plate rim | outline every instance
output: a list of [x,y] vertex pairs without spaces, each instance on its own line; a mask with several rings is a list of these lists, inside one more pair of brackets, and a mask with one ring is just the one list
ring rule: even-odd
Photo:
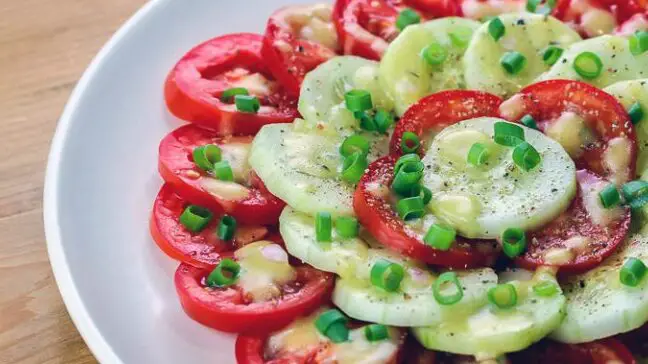
[[43,193],[43,217],[45,238],[49,261],[59,291],[61,295],[65,306],[76,328],[93,355],[101,363],[124,364],[93,321],[79,293],[73,276],[70,271],[62,241],[58,215],[59,207],[59,186],[61,157],[71,125],[84,94],[103,67],[107,59],[130,32],[146,17],[155,9],[173,0],[148,0],[124,23],[117,30],[94,57],[80,78],[69,97],[57,124],[48,155],[45,174]]

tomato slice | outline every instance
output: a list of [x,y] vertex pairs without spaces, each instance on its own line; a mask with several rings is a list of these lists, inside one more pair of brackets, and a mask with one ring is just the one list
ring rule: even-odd
[[629,36],[633,34],[638,31],[648,31],[648,12],[636,14],[618,26],[616,30],[615,29],[615,34],[623,36]]
[[309,313],[316,309],[323,303],[329,300],[334,283],[334,277],[331,273],[322,272],[308,266],[302,266],[296,267],[296,280],[283,287],[281,296],[270,301],[256,302],[251,302],[237,285],[224,288],[209,288],[204,285],[204,280],[213,269],[198,268],[184,263],[178,267],[175,276],[175,285],[183,309],[191,318],[204,325],[222,331],[240,333],[261,333],[268,332],[282,328],[298,317]]
[[[578,192],[570,207],[561,215],[553,221],[539,230],[528,234],[527,238],[528,244],[526,253],[517,259],[517,263],[526,268],[531,269],[545,265],[557,267],[563,273],[578,273],[586,271],[595,267],[614,252],[619,244],[623,242],[629,231],[631,220],[630,210],[626,208],[620,218],[608,226],[600,226],[595,223],[584,206],[583,197],[584,190],[602,180],[592,173],[585,170],[577,171]],[[556,249],[567,249],[575,256],[568,261],[557,263],[547,262],[546,253]],[[570,239],[578,239],[582,236],[587,240],[587,245],[576,248],[570,247]]]
[[552,15],[561,20],[568,23],[572,23],[581,34],[585,36],[596,36],[601,34],[589,34],[581,27],[584,22],[583,15],[595,8],[611,13],[618,24],[624,23],[634,15],[646,11],[642,4],[643,0],[558,0]]
[[648,324],[646,324],[640,328],[635,330],[628,333],[623,334],[618,337],[632,352],[639,356],[644,357],[648,357]]
[[446,251],[437,250],[426,244],[408,229],[389,203],[388,197],[374,187],[379,186],[390,186],[393,178],[393,171],[397,156],[386,156],[370,164],[367,171],[359,183],[354,195],[354,210],[363,226],[380,242],[387,247],[406,256],[431,264],[452,268],[461,269],[488,266],[493,264],[498,254],[498,246],[495,241],[479,240],[469,240],[458,237],[452,248]]
[[269,18],[261,52],[271,72],[285,87],[287,92],[296,97],[299,96],[301,84],[306,74],[320,64],[335,56],[338,48],[336,31],[331,21],[332,10],[329,5],[321,4],[316,5],[292,6],[285,7],[277,11]]
[[[522,103],[513,111],[501,116],[513,121],[518,120],[525,114],[529,114],[535,118],[540,129],[545,132],[554,124],[563,113],[570,112],[575,114],[584,119],[585,125],[594,136],[595,141],[588,141],[584,147],[581,154],[575,161],[577,168],[591,171],[607,179],[615,179],[611,171],[606,167],[603,159],[604,153],[615,138],[625,138],[629,142],[628,165],[623,174],[615,176],[618,184],[633,178],[635,174],[637,151],[636,133],[627,112],[624,108],[614,97],[591,85],[577,81],[563,80],[550,80],[531,85],[521,90],[519,94],[512,97],[510,101]],[[502,103],[502,110],[508,102]]]
[[[280,84],[273,81],[266,63],[261,54],[263,37],[257,34],[237,33],[214,38],[197,46],[184,55],[169,73],[165,85],[165,96],[168,109],[178,118],[206,126],[217,131],[219,135],[253,135],[264,125],[271,123],[288,123],[298,116],[295,97],[289,96]],[[239,112],[231,101],[225,102],[221,100],[222,92],[233,87],[245,87],[252,94],[259,98],[261,107],[257,113]]]
[[[235,217],[239,223],[267,225],[276,224],[279,216],[285,204],[267,190],[261,180],[252,172],[247,163],[247,148],[251,142],[252,137],[219,137],[218,133],[195,125],[190,124],[180,127],[169,134],[160,142],[159,153],[159,171],[165,182],[173,186],[176,193],[192,203],[218,211],[222,211]],[[239,184],[229,183],[224,190],[220,186],[213,187],[214,178],[196,166],[193,160],[192,153],[194,148],[208,144],[215,144],[221,147],[224,151],[242,149],[241,152],[232,154],[239,165]],[[232,169],[237,170],[236,166],[232,163]]]
[[430,134],[439,132],[444,128],[461,121],[473,118],[490,116],[495,117],[499,116],[499,109],[502,99],[497,96],[484,92],[464,90],[452,90],[439,92],[428,96],[420,100],[409,108],[396,126],[390,142],[390,150],[392,154],[402,155],[401,144],[403,134],[408,131],[416,134],[421,138]]
[[199,233],[192,233],[184,228],[179,221],[180,216],[189,203],[176,194],[170,185],[165,184],[160,190],[155,200],[149,227],[153,238],[162,251],[172,258],[194,266],[207,268],[212,266],[218,262],[222,253],[230,251],[247,244],[265,238],[269,233],[268,228],[261,226],[238,226],[235,233],[234,238],[231,242],[223,241],[218,238],[215,231],[219,220],[219,216],[214,216],[211,223]]
[[609,338],[588,343],[580,344],[564,344],[548,340],[544,340],[520,352],[508,354],[508,358],[512,364],[538,364],[561,363],[598,364],[607,364],[611,363],[626,364],[635,364],[636,362],[633,356],[626,346],[619,341],[613,338]]

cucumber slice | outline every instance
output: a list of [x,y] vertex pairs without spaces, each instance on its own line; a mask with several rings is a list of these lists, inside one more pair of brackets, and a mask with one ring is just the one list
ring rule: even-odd
[[[600,88],[606,87],[620,81],[630,80],[644,78],[648,77],[648,52],[641,55],[635,56],[630,53],[628,39],[623,37],[606,35],[593,38],[589,39],[573,44],[564,52],[562,56],[550,70],[538,78],[539,81],[553,79],[568,79],[586,82]],[[574,59],[580,54],[585,51],[596,53],[600,58],[603,65],[602,73],[597,78],[589,80],[585,79],[578,75],[574,69],[573,64]]]
[[[271,193],[283,200],[297,211],[313,215],[322,210],[337,215],[353,215],[352,200],[353,186],[339,179],[339,172],[342,162],[339,152],[339,147],[344,140],[344,136],[294,132],[291,124],[272,124],[263,127],[253,141],[249,156],[249,163]],[[370,151],[368,158],[370,162],[387,153],[388,145],[388,136],[372,133],[362,133],[370,142]]]
[[639,150],[636,169],[639,177],[648,170],[648,79],[633,80],[618,82],[604,89],[604,91],[616,97],[619,102],[628,110],[634,104],[638,102],[642,107],[644,114],[642,119],[635,124],[635,129],[637,137],[637,142]]
[[318,242],[316,237],[314,217],[296,211],[290,207],[286,207],[279,218],[280,232],[290,254],[312,266],[320,270],[339,274],[348,271],[360,261],[367,257],[369,247],[362,238],[341,238],[333,230],[333,238],[331,242]]
[[[472,20],[454,17],[449,17],[430,21],[422,24],[409,26],[392,42],[383,56],[380,65],[380,80],[394,100],[397,114],[401,115],[414,103],[424,96],[446,89],[463,89],[465,85],[461,60],[466,49],[468,41],[474,32],[481,24]],[[433,43],[438,43],[447,51],[447,58],[442,64],[433,66],[428,63],[422,56],[423,49]]]
[[342,129],[358,129],[359,123],[351,112],[347,109],[344,100],[344,94],[353,89],[361,89],[370,91],[374,107],[390,112],[393,108],[393,103],[379,84],[378,77],[378,63],[355,56],[341,56],[333,58],[319,66],[307,74],[302,84],[299,100],[298,109],[306,122],[300,125],[305,128],[321,130],[334,133]]
[[[436,277],[427,271],[424,266],[411,261],[406,261],[401,257],[383,250],[371,249],[367,258],[354,271],[345,273],[337,280],[332,299],[335,304],[349,316],[360,320],[390,325],[408,327],[437,324],[455,317],[469,314],[486,303],[486,291],[495,284],[497,277],[490,268],[457,273],[464,289],[464,298],[458,303],[451,306],[440,305],[433,296],[432,285]],[[384,259],[400,264],[405,268],[406,275],[398,292],[388,292],[371,284],[369,276],[372,265],[380,259]]]
[[524,281],[517,280],[509,282],[517,288],[518,296],[518,302],[515,307],[508,309],[498,309],[489,304],[485,305],[481,310],[469,316],[456,316],[451,320],[445,321],[437,325],[421,328],[414,328],[413,332],[417,339],[428,349],[481,357],[495,357],[504,353],[519,351],[544,337],[559,325],[564,316],[565,297],[560,293],[550,297],[541,297],[534,292],[533,286],[540,281],[547,281],[558,284],[551,272],[540,270],[534,274],[533,279]]
[[[550,67],[543,60],[544,51],[550,44],[564,48],[573,43],[581,40],[580,36],[566,24],[550,16],[527,13],[518,14],[505,14],[499,17],[505,26],[505,35],[497,41],[489,33],[489,23],[483,24],[476,32],[464,56],[463,63],[467,88],[485,91],[505,97],[512,95],[530,83]],[[502,66],[500,62],[503,55],[510,51],[518,51],[526,58],[526,66],[516,75],[509,74]]]
[[[494,124],[503,120],[495,118],[484,117],[463,121],[446,128],[432,140],[432,144],[423,160],[426,167],[422,183],[432,191],[434,197],[429,205],[435,216],[456,229],[461,235],[471,238],[497,238],[508,227],[517,227],[526,231],[539,227],[552,220],[567,208],[576,193],[575,165],[560,144],[536,130],[522,126],[526,140],[543,156],[540,164],[529,171],[524,171],[515,165],[512,158],[513,149],[495,144],[492,140]],[[491,155],[486,164],[478,167],[467,163],[467,157],[470,147],[476,143],[486,145]]]
[[635,235],[628,239],[618,251],[598,267],[584,274],[571,277],[562,285],[567,301],[567,316],[565,320],[551,336],[556,340],[568,343],[583,343],[629,331],[639,327],[648,321],[648,279],[644,279],[639,287],[633,288],[622,285],[619,279],[619,272],[621,267],[628,258],[633,257],[648,263],[648,237],[644,235]]

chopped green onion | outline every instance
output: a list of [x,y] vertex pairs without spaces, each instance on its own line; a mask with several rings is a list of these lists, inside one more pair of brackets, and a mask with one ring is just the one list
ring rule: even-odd
[[421,162],[421,161],[420,157],[416,154],[405,154],[399,158],[395,164],[394,169],[394,176],[397,175],[403,165],[413,162],[416,163]]
[[377,324],[371,324],[366,326],[364,330],[366,339],[370,342],[382,341],[389,337],[388,329],[385,325]]
[[429,45],[423,49],[422,54],[423,59],[428,63],[433,66],[441,64],[445,62],[448,56],[448,52],[444,46],[437,42],[434,42]]
[[449,227],[445,227],[441,225],[437,224],[433,224],[429,229],[423,239],[426,244],[429,245],[438,250],[446,251],[449,250],[455,240],[456,236],[456,232],[453,228]]
[[209,223],[214,215],[208,209],[200,206],[194,205],[188,205],[184,210],[179,219],[180,223],[188,230],[195,233],[202,231]]
[[356,152],[350,156],[346,157],[343,163],[341,177],[343,181],[353,184],[359,182],[368,166],[367,156],[359,152]]
[[518,297],[516,288],[513,284],[508,283],[504,284],[500,284],[488,290],[488,298],[489,302],[501,309],[506,309],[514,307],[517,303]]
[[398,290],[405,275],[405,272],[402,266],[396,263],[391,262],[387,260],[382,259],[375,262],[370,271],[370,279],[372,284],[388,292],[394,292]]
[[417,196],[422,198],[424,205],[426,205],[431,201],[432,197],[432,192],[427,188],[419,184],[415,184],[417,185],[412,186],[411,191],[404,196],[411,197],[417,197]]
[[239,277],[241,270],[241,266],[237,262],[233,260],[228,258],[223,258],[218,264],[215,268],[208,276],[205,282],[208,287],[218,287],[220,288],[230,286],[236,283]]
[[382,110],[378,110],[374,116],[373,120],[376,127],[376,131],[385,134],[394,123],[394,118],[392,114],[386,111]]
[[636,56],[642,54],[648,50],[648,31],[636,31],[629,39],[629,47],[632,54]]
[[534,285],[533,288],[534,292],[539,296],[544,297],[549,297],[553,296],[559,292],[559,290],[558,286],[554,283],[550,281],[543,281]]
[[360,127],[362,130],[371,131],[377,131],[378,127],[375,120],[374,121],[374,117],[365,112],[354,112],[354,116],[360,121]]
[[573,63],[573,67],[577,74],[578,74],[585,79],[589,80],[597,78],[601,73],[603,68],[603,64],[599,56],[592,52],[582,52],[575,58]]
[[370,93],[366,90],[354,89],[345,93],[344,97],[347,109],[353,112],[363,112],[369,110],[373,108],[372,98]]
[[644,112],[642,107],[640,103],[639,102],[635,102],[630,108],[628,111],[631,120],[633,124],[636,124],[643,119],[644,115]]
[[249,95],[248,89],[240,87],[236,87],[238,88],[232,88],[225,90],[221,96],[221,101],[224,102],[231,102],[232,99],[237,95],[242,95],[246,96]]
[[319,242],[330,242],[332,239],[332,218],[330,212],[318,212],[316,215],[316,240]]
[[514,258],[519,256],[523,254],[526,249],[527,244],[525,232],[521,229],[517,228],[508,228],[503,232],[501,237],[503,248],[504,253],[510,258]]
[[359,135],[351,135],[344,140],[339,149],[340,154],[344,157],[348,157],[358,152],[363,155],[367,155],[369,151],[370,147],[369,141],[363,136]]
[[469,150],[467,157],[467,162],[475,166],[480,166],[486,163],[488,159],[490,154],[488,148],[484,144],[480,143],[474,143]]
[[396,27],[402,32],[407,26],[415,24],[420,23],[421,19],[418,13],[413,10],[409,8],[406,8],[400,12],[396,20]]
[[201,169],[208,172],[212,171],[214,167],[214,164],[220,161],[222,157],[221,149],[217,145],[210,144],[194,148],[192,155],[194,163]]
[[422,197],[418,196],[416,197],[412,197],[406,198],[399,200],[396,207],[399,215],[403,220],[409,220],[416,219],[422,217],[425,213],[425,205]]
[[[444,272],[434,281],[433,286],[433,295],[435,299],[439,304],[444,305],[453,305],[457,303],[462,299],[464,294],[463,289],[456,273],[454,272]],[[453,287],[454,293],[447,293],[443,287],[446,283],[451,283]]]
[[634,210],[641,208],[648,203],[648,182],[640,180],[636,180],[627,183],[623,185],[622,190],[623,196],[625,200],[630,206]]
[[353,238],[358,236],[359,226],[358,220],[354,217],[342,216],[335,219],[335,228],[338,234],[343,238]]
[[259,100],[256,96],[248,95],[235,95],[234,99],[237,110],[242,112],[251,113],[257,113],[260,108],[260,104]]
[[541,4],[542,2],[542,0],[527,0],[526,7],[526,9],[528,12],[535,13],[537,9],[537,6]]
[[418,135],[409,131],[403,133],[401,140],[401,150],[403,154],[408,154],[417,152],[420,146],[420,141]]
[[527,114],[520,119],[520,123],[526,126],[527,127],[538,130],[538,128],[537,124],[535,120],[531,115]]
[[536,149],[532,145],[527,142],[522,142],[515,147],[512,156],[514,162],[517,166],[526,171],[529,171],[539,165],[542,159],[540,155]]
[[234,181],[233,171],[228,161],[226,159],[221,161],[214,164],[213,173],[216,178],[223,181]]
[[218,238],[224,241],[228,241],[233,239],[236,230],[237,224],[237,220],[233,217],[228,215],[224,215],[221,219],[218,225],[217,230],[217,234]]
[[550,46],[544,51],[543,56],[543,60],[547,65],[552,66],[558,61],[562,55],[564,51],[562,48],[554,46]]
[[411,190],[414,185],[418,184],[423,175],[423,171],[424,167],[422,162],[409,162],[402,165],[397,173],[394,178],[391,186],[394,191],[402,195],[407,195]]
[[316,320],[315,325],[316,329],[323,335],[327,337],[335,343],[338,343],[348,341],[349,331],[346,325],[348,320],[338,309],[331,309],[321,314]]
[[503,23],[499,17],[495,17],[489,22],[488,27],[488,31],[492,38],[496,41],[497,41],[502,37],[505,35],[506,29]]
[[642,281],[646,274],[647,268],[645,264],[640,260],[636,258],[628,258],[620,270],[620,280],[622,284],[631,287],[637,287]]
[[620,195],[617,188],[615,184],[611,183],[609,185],[602,189],[599,193],[600,202],[604,208],[608,209],[616,207],[621,201]]
[[456,27],[451,30],[448,34],[454,46],[463,48],[469,43],[471,39],[473,34],[473,30],[467,27]]
[[503,68],[510,74],[514,75],[519,73],[525,66],[527,62],[526,57],[519,52],[515,51],[506,52],[501,58],[500,62]]
[[494,141],[498,144],[513,147],[525,141],[524,130],[519,126],[511,123],[505,122],[496,122],[494,125]]

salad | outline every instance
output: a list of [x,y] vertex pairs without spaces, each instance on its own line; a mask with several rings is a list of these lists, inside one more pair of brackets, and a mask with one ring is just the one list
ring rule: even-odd
[[236,359],[241,363],[637,363],[648,354],[648,20],[648,6],[641,0],[338,0],[334,3],[284,7],[269,18],[264,34],[240,33],[218,36],[192,48],[169,72],[164,91],[167,107],[174,116],[188,122],[167,135],[159,145],[159,171],[164,183],[153,205],[150,229],[154,240],[166,254],[180,262],[174,277],[180,303],[189,317],[213,329],[237,334]]

